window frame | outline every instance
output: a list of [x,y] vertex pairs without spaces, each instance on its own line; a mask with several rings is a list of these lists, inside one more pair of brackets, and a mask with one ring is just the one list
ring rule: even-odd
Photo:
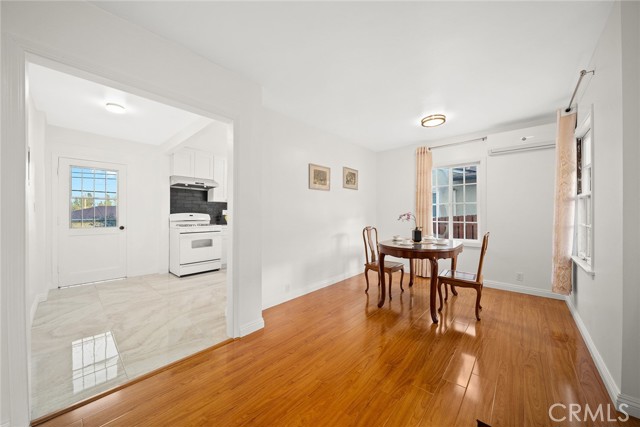
[[[595,263],[594,242],[594,185],[595,181],[594,166],[594,151],[595,137],[593,125],[593,104],[586,115],[574,133],[574,141],[576,145],[576,179],[574,225],[574,242],[571,257],[574,263],[588,274],[593,276]],[[586,241],[586,250],[582,250],[581,239],[583,228]],[[583,143],[587,136],[591,142],[586,153]],[[587,153],[591,163],[585,165],[577,162],[582,162]],[[581,223],[582,217],[587,217],[588,221]],[[584,190],[588,185],[588,191]],[[582,204],[587,205],[583,209]],[[580,171],[580,182],[578,175]]]
[[[448,221],[449,239],[460,241],[467,246],[480,247],[481,241],[481,237],[483,234],[483,223],[485,215],[484,208],[485,208],[484,197],[484,163],[482,159],[475,158],[452,163],[445,163],[433,165],[431,170],[442,169],[449,169],[448,195],[448,202],[446,203],[448,211]],[[453,208],[454,204],[453,197],[453,178],[452,169],[463,167],[476,166],[476,193],[477,239],[463,239],[453,238]],[[434,193],[437,201],[439,198],[439,194],[433,190],[437,187],[436,182],[432,182],[432,202]],[[433,228],[434,218],[432,218],[430,233],[433,233]],[[431,208],[433,212],[433,202]]]

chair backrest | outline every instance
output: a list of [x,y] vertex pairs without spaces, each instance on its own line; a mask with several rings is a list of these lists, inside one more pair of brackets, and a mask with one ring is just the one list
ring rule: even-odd
[[367,264],[376,262],[378,258],[378,239],[377,228],[370,226],[366,226],[363,230],[363,238],[365,249],[365,255]]
[[481,250],[479,262],[477,274],[477,280],[480,281],[483,267],[484,259],[487,250],[490,233],[488,232],[484,234]]

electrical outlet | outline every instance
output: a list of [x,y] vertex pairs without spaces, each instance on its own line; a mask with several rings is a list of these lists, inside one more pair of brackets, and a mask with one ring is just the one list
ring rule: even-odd
[[516,272],[516,280],[519,282],[523,282],[524,280],[524,273],[520,272]]

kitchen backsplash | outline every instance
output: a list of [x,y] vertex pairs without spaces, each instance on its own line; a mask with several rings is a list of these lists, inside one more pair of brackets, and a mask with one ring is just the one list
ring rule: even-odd
[[221,212],[227,209],[227,202],[207,202],[207,191],[202,191],[170,188],[170,213],[205,213],[211,215],[211,224],[221,224],[225,226],[226,222]]

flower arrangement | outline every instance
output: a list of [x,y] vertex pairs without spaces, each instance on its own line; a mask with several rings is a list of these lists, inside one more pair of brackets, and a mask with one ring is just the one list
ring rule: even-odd
[[417,230],[422,228],[417,226],[417,221],[415,215],[410,212],[407,212],[400,215],[399,214],[398,220],[400,221],[407,222],[413,220],[414,224],[414,228]]

